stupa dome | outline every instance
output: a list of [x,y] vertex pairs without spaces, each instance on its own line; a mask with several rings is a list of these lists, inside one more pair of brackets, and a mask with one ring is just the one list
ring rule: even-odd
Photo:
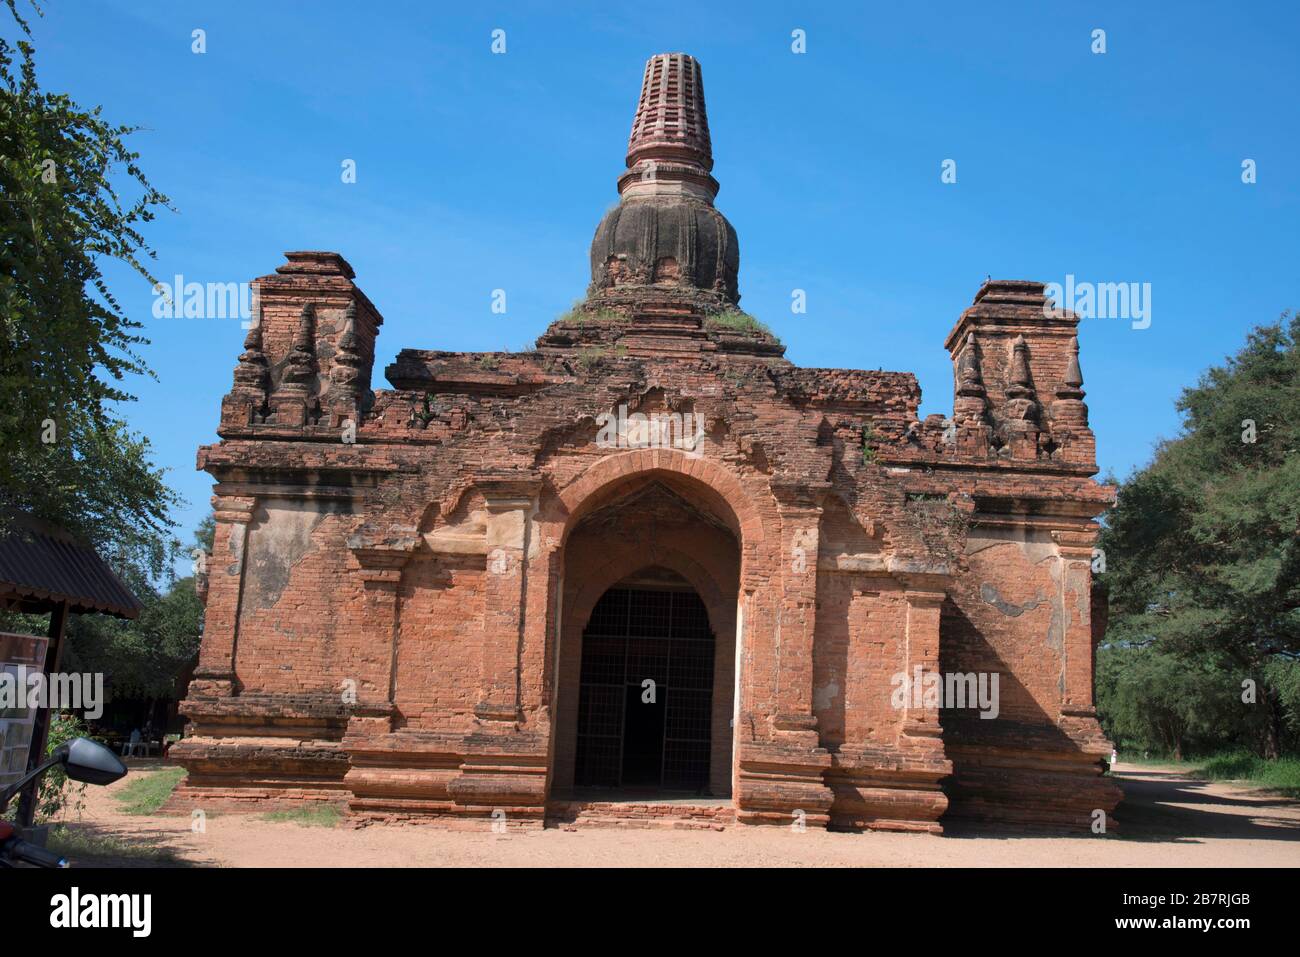
[[701,69],[696,59],[682,53],[658,54],[647,62],[626,156],[627,169],[617,181],[621,201],[602,218],[591,245],[592,281],[587,294],[590,305],[626,308],[647,301],[681,301],[710,313],[738,304],[739,247],[735,229],[712,204],[720,186],[711,174],[713,164]]

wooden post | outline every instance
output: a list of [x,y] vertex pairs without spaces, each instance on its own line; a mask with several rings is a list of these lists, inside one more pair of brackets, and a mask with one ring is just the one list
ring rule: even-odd
[[[49,676],[60,669],[63,640],[69,608],[67,600],[56,603],[52,608],[48,634],[49,639],[44,670],[48,685]],[[28,762],[29,771],[45,760],[45,754],[52,717],[51,707],[39,709],[34,721],[32,741]],[[21,792],[18,810],[17,825],[20,830],[31,827],[35,816],[40,778],[28,783]]]

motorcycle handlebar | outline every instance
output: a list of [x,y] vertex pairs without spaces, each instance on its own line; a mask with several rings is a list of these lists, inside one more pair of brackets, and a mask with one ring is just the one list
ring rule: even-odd
[[68,868],[68,863],[66,859],[43,848],[25,841],[14,838],[0,845],[0,856],[7,857],[13,860],[20,860],[38,867],[47,868]]

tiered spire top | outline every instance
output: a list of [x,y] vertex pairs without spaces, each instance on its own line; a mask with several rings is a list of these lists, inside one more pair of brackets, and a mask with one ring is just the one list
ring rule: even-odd
[[630,135],[626,160],[628,171],[619,179],[619,191],[626,197],[686,192],[711,202],[719,186],[710,174],[713,162],[700,64],[692,57],[682,53],[668,53],[652,56],[646,64],[640,96]]
[[627,164],[630,169],[641,159],[673,158],[698,164],[708,171],[712,168],[711,144],[704,97],[701,67],[693,57],[680,53],[654,55],[647,61],[640,97],[629,141]]

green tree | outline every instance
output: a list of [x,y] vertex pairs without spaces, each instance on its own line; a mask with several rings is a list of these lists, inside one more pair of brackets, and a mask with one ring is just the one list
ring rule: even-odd
[[[34,49],[26,39],[13,47],[0,38],[0,433],[5,439],[5,454],[0,457],[0,514],[15,509],[54,521],[88,541],[121,571],[136,579],[161,575],[172,555],[170,510],[178,500],[151,463],[148,439],[130,433],[113,409],[132,398],[122,383],[130,376],[151,374],[136,350],[147,342],[110,289],[100,266],[109,261],[121,263],[152,283],[145,261],[154,256],[138,229],[169,201],[150,185],[124,140],[134,129],[104,121],[99,108],[84,109],[66,95],[42,91],[37,80]],[[22,32],[31,35],[13,0],[5,0]]]
[[[147,701],[175,699],[185,692],[176,680],[197,657],[203,626],[203,605],[197,594],[195,577],[187,576],[174,581],[163,591],[148,590],[140,593],[144,607],[136,621],[127,621],[100,616],[75,616],[69,621],[64,664],[69,670],[104,673],[107,688],[115,698],[129,698]],[[194,535],[198,548],[210,548],[213,521],[210,516],[201,523]]]
[[1099,652],[1097,664],[1097,693],[1106,731],[1122,750],[1132,748],[1168,752],[1180,761],[1188,751],[1207,753],[1232,744],[1252,732],[1253,710],[1241,702],[1238,677],[1207,655],[1191,655],[1172,652],[1159,643],[1143,645],[1108,645]]
[[197,655],[201,633],[202,607],[195,592],[193,577],[179,579],[164,591],[143,596],[143,608],[137,621],[126,621],[100,616],[77,616],[69,622],[64,667],[79,672],[104,673],[107,686],[114,698],[131,698],[145,700],[172,699],[184,690],[176,688],[176,678]]
[[1100,541],[1108,559],[1106,580],[1112,609],[1107,641],[1119,645],[1157,644],[1162,654],[1177,654],[1232,672],[1238,685],[1247,678],[1255,683],[1260,716],[1257,749],[1268,759],[1280,754],[1288,724],[1288,687],[1281,676],[1295,674],[1290,666],[1300,658],[1300,316],[1283,316],[1277,323],[1253,329],[1244,347],[1221,366],[1212,368],[1181,395],[1177,407],[1184,417],[1181,435],[1158,446],[1153,462],[1124,483]]
[[[65,811],[76,813],[81,809],[85,786],[71,781],[61,766],[57,765],[43,776],[38,787],[36,817],[40,821],[50,821]],[[54,712],[46,745],[46,756],[52,755],[57,748],[79,737],[87,736],[87,729],[83,721],[75,715],[64,712]]]

